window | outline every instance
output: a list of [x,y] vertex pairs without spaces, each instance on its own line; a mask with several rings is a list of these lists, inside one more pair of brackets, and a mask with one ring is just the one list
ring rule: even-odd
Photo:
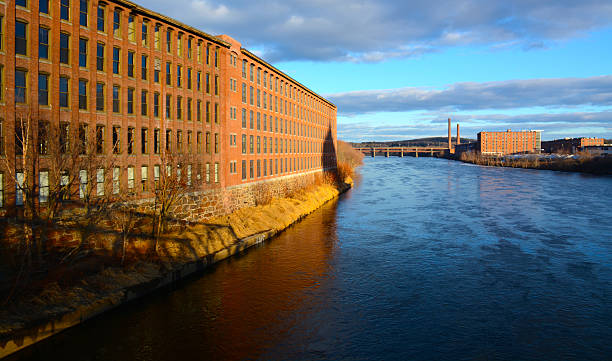
[[27,55],[27,23],[22,21],[18,20],[15,23],[15,53],[21,55]]
[[[39,11],[40,13],[49,14],[49,0],[39,0]],[[27,2],[24,0],[18,0],[16,5],[20,5],[20,2],[23,3]]]
[[205,179],[206,183],[210,183],[210,163],[206,163],[205,167],[206,167],[205,171],[206,171]]
[[79,90],[78,88],[79,94],[79,109],[82,110],[87,110],[87,81],[80,78],[79,83]]
[[171,64],[172,63],[168,62],[166,64],[166,85],[170,86],[172,85],[171,80]]
[[70,0],[61,0],[60,3],[60,19],[68,21],[70,20]]
[[141,58],[141,76],[142,80],[146,80],[147,78],[148,69],[147,68],[147,62],[148,58],[147,55],[142,55]]
[[187,131],[187,150],[190,154],[192,151],[192,131]]
[[41,105],[45,106],[49,104],[49,96],[48,98],[49,90],[49,75],[47,74],[39,74],[38,79],[38,101],[39,105]]
[[79,38],[79,66],[82,67],[87,67],[87,48],[88,40],[83,38]]
[[182,48],[183,42],[183,33],[178,33],[177,42],[177,56],[182,57],[183,51],[183,46]]
[[187,55],[188,59],[191,59],[192,57],[192,42],[193,38],[191,37],[188,38],[187,47]]
[[121,9],[115,8],[113,14],[113,36],[119,38],[121,37]]
[[159,184],[160,176],[160,166],[158,165],[154,165],[154,179],[155,187],[157,188]]
[[120,48],[116,47],[113,47],[113,73],[115,74],[119,74],[120,70]]
[[254,137],[255,136],[251,135],[249,137],[249,152],[250,154],[254,154]]
[[177,118],[178,120],[182,119],[182,98],[181,96],[177,96]]
[[80,170],[79,173],[79,196],[81,199],[85,198],[85,197],[87,190],[88,179],[87,170]]
[[215,75],[215,79],[214,88],[215,93],[214,93],[215,95],[219,95],[219,76],[217,75]]
[[210,74],[208,73],[206,73],[205,83],[206,93],[209,94],[210,94]]
[[166,96],[166,117],[167,119],[171,119],[171,100],[172,102],[171,96],[172,95],[168,94]]
[[210,132],[206,132],[205,147],[205,151],[206,153],[210,154]]
[[103,125],[97,125],[96,128],[96,153],[99,154],[103,154],[105,151],[105,126]]
[[88,136],[87,132],[88,130],[88,126],[86,123],[82,123],[79,125],[78,134],[78,141],[79,153],[81,154],[85,154],[87,150],[87,146]]
[[154,68],[154,81],[155,83],[159,83],[160,81],[160,76],[161,68],[160,70],[161,64],[159,60],[160,59],[155,59]]
[[38,154],[43,155],[44,155],[48,154],[49,128],[49,122],[45,121],[40,121],[38,125]]
[[97,10],[97,30],[103,32],[105,31],[105,5],[101,4],[99,4]]
[[172,148],[171,146],[172,142],[172,130],[166,130],[165,145],[166,150],[167,152],[171,152]]
[[197,73],[196,80],[197,86],[197,90],[200,91],[201,89],[201,73],[199,70]]
[[96,174],[96,195],[100,197],[100,196],[104,196],[105,192],[104,193],[105,175],[104,169],[97,169]]
[[177,65],[177,87],[181,87],[182,85],[182,81],[181,83],[182,77],[182,67],[181,65]]
[[219,164],[217,161],[214,165],[214,179],[215,183],[218,183],[219,181]]
[[197,121],[201,121],[201,108],[202,104],[201,100],[197,100],[196,111],[196,117]]
[[49,175],[48,171],[42,171],[40,172],[39,173],[39,201],[40,203],[44,203],[48,202],[49,194]]
[[149,22],[147,20],[143,20],[142,25],[142,29],[141,44],[143,47],[147,47],[148,45],[148,26]]
[[70,35],[64,32],[60,33],[60,63],[67,64],[69,63],[69,49]]
[[161,31],[161,25],[157,24],[155,25],[154,36],[154,46],[156,50],[161,50],[161,37],[160,33]]
[[141,128],[141,153],[144,154],[148,154],[149,151],[148,146],[148,129],[146,128]]
[[247,138],[246,134],[242,134],[242,154],[246,154],[247,150]]
[[214,135],[214,142],[215,140],[214,149],[215,153],[219,153],[219,135],[220,134],[216,133]]
[[120,113],[120,87],[117,85],[113,85],[113,113]]
[[130,114],[134,114],[134,89],[132,88],[128,88],[127,97],[127,113]]
[[113,171],[112,180],[113,178],[112,185],[113,189],[112,190],[113,194],[118,194],[120,191],[120,169],[119,167],[115,167],[114,166]]
[[134,77],[134,59],[135,53],[131,51],[128,51],[128,61],[127,63],[128,77]]
[[246,79],[247,75],[247,61],[245,60],[243,60],[242,65],[242,78]]
[[210,103],[208,100],[206,103],[206,122],[209,123],[210,121]]
[[169,28],[166,32],[166,50],[169,54],[171,52],[172,36],[172,30],[170,29]]
[[153,132],[154,137],[153,144],[154,148],[153,150],[154,154],[159,154],[160,152],[161,143],[160,134],[160,129],[154,129],[154,134]]
[[104,105],[105,101],[104,92],[104,83],[97,83],[96,86],[96,111],[104,111]]
[[254,64],[250,64],[249,73],[249,80],[252,82],[254,79]]
[[135,128],[131,127],[128,127],[127,140],[127,154],[134,154],[134,146],[135,132]]
[[79,17],[79,24],[82,26],[87,27],[88,25],[88,0],[80,0]]
[[104,55],[105,45],[102,43],[97,43],[96,56],[96,69],[99,71],[104,71]]
[[154,94],[154,117],[158,118],[160,115],[160,108],[159,110],[160,104],[160,94],[156,92]]
[[148,166],[143,166],[145,165],[141,166],[141,191],[143,192],[147,192],[148,190]]
[[48,28],[40,27],[39,30],[39,58],[44,59],[49,59],[49,30]]
[[218,67],[219,59],[219,47],[216,47],[215,50],[215,55],[214,53],[215,58],[215,62],[214,66],[217,68]]
[[201,144],[202,146],[202,132],[200,131],[198,131],[196,137],[196,150],[199,155],[202,151]]
[[112,127],[112,149],[113,154],[120,154],[121,152],[121,127],[116,125]]
[[215,103],[214,108],[214,121],[217,125],[218,124],[219,116],[219,104],[217,103]]
[[254,162],[255,161],[251,160],[249,162],[249,175],[252,180],[254,177]]
[[177,133],[177,152],[182,152],[182,145],[183,141],[182,134],[182,130],[178,130]]
[[242,166],[241,164],[242,172],[242,180],[246,180],[247,176],[247,171],[246,160],[242,160]]
[[148,106],[147,102],[148,98],[148,93],[146,90],[142,90],[141,93],[141,114],[142,116],[146,116],[148,111]]
[[189,68],[187,70],[187,88],[190,89],[191,89],[191,87],[192,81],[191,83],[192,77],[192,70],[193,69]]
[[133,192],[135,184],[134,171],[134,167],[132,166],[128,166],[127,170],[128,186],[128,190],[129,192]]
[[187,98],[187,120],[190,121],[192,120],[192,100],[191,98]]
[[69,80],[67,77],[61,76],[59,79],[59,103],[60,107],[67,108],[69,107]]

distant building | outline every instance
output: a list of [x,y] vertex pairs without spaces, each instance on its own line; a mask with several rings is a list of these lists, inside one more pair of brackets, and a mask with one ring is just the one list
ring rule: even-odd
[[582,150],[593,155],[612,155],[612,144],[603,144],[605,145],[591,146],[586,146],[582,148]]
[[506,130],[508,131],[492,132],[482,132],[478,133],[477,148],[482,154],[489,155],[499,155],[523,153],[539,153],[541,149],[541,131],[516,131]]
[[461,143],[456,145],[455,148],[455,154],[460,155],[458,154],[469,152],[476,152],[478,149],[478,144],[480,143],[475,142],[471,142],[469,143]]
[[549,141],[542,142],[542,147],[544,152],[549,153],[574,153],[579,150],[585,147],[592,146],[600,146],[604,145],[604,138],[590,138],[582,137],[580,138],[568,138],[560,139]]

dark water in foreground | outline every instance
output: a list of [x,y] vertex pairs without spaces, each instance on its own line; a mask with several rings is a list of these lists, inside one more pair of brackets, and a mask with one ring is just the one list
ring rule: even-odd
[[338,201],[329,204],[269,243],[221,264],[171,293],[159,294],[105,315],[41,344],[21,356],[62,360],[198,360],[202,359],[355,360],[513,360],[612,359],[612,178],[542,171],[481,167],[431,158],[367,158],[359,185]]

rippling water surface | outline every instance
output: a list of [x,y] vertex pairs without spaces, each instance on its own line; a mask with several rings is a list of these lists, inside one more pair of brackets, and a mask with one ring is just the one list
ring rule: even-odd
[[159,294],[110,313],[42,343],[19,357],[72,360],[274,359],[283,360],[511,360],[612,359],[612,178],[544,171],[481,167],[432,158],[367,158],[358,186],[335,202],[331,202],[277,238],[245,254],[221,263],[205,274],[180,286],[172,293]]

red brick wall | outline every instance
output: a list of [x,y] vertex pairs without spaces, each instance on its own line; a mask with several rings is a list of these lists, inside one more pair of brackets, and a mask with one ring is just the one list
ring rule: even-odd
[[[6,157],[13,158],[13,128],[15,112],[31,108],[35,119],[45,120],[57,125],[67,121],[75,132],[81,122],[89,124],[89,139],[93,142],[96,125],[104,125],[106,156],[112,156],[112,126],[120,126],[122,155],[118,161],[123,170],[121,178],[122,187],[127,187],[126,167],[134,166],[136,188],[140,186],[141,166],[148,166],[149,192],[136,193],[136,198],[152,198],[153,180],[153,166],[160,163],[160,156],[152,153],[154,129],[160,129],[161,147],[165,147],[165,130],[172,130],[172,148],[176,149],[177,130],[182,132],[184,150],[187,146],[187,133],[191,130],[193,152],[204,173],[210,163],[210,183],[203,183],[201,191],[319,169],[333,165],[336,136],[336,110],[333,105],[241,47],[240,43],[227,36],[214,37],[139,7],[129,8],[122,1],[106,1],[105,32],[97,31],[97,0],[89,0],[87,27],[79,25],[79,1],[70,1],[70,21],[60,20],[60,1],[50,1],[50,15],[39,14],[38,1],[28,0],[28,9],[15,6],[15,1],[11,0],[0,5],[0,12],[3,16],[3,47],[0,58],[3,69],[4,94],[0,106]],[[256,74],[253,82],[242,77],[241,68],[243,59],[267,72],[293,88],[293,97],[267,87],[265,91],[283,101],[283,112],[263,108],[263,103],[251,105],[242,103],[242,82],[263,92],[263,83],[257,84]],[[242,153],[242,135],[271,138],[283,142],[283,152],[264,152],[262,139],[259,151]],[[14,103],[14,70],[17,66],[28,71],[28,105]],[[28,56],[14,56],[15,18],[28,22]],[[242,128],[241,108],[268,116],[268,127],[258,129]],[[39,24],[50,29],[50,60],[38,60],[38,34]],[[38,106],[38,72],[49,73],[49,106]],[[59,75],[70,77],[70,106],[64,109],[59,107]],[[70,33],[70,59],[68,65],[60,64],[59,32]],[[285,134],[286,127],[283,122],[283,133],[269,131],[270,116],[292,123],[292,134]],[[87,110],[78,110],[79,79],[87,80]],[[96,49],[98,41],[105,44],[105,71],[96,71]],[[100,82],[105,84],[105,111],[96,111],[96,85]],[[112,113],[112,85],[121,86],[121,113]],[[290,159],[291,171],[270,174],[270,159],[274,162]],[[79,68],[79,38],[87,38],[87,67]],[[121,48],[120,75],[112,74],[113,46]],[[121,38],[113,36],[113,10],[121,9]],[[255,161],[254,177],[242,178],[242,160]],[[128,127],[135,128],[134,154],[126,155]],[[134,88],[134,114],[127,114],[127,88]],[[141,128],[148,128],[148,153],[141,154]],[[147,116],[141,115],[141,90],[148,91]],[[128,51],[134,51],[134,77],[128,76]],[[128,16],[134,16],[134,42],[128,38]],[[147,55],[147,80],[141,78],[141,55]],[[142,22],[148,20],[147,46],[142,45]],[[166,51],[166,29],[172,29],[172,45],[170,53]],[[159,93],[159,117],[153,116],[154,93]],[[166,94],[171,95],[172,117],[166,118]],[[160,34],[161,49],[155,49],[155,27],[161,25]],[[266,175],[257,176],[256,162],[262,167],[265,158],[267,169]],[[177,54],[177,33],[183,33],[182,55]],[[171,86],[166,85],[166,62],[171,62]],[[294,111],[285,114],[285,101],[300,110],[299,118]],[[177,119],[177,100],[180,95],[182,99],[182,120]],[[159,83],[153,82],[156,61],[161,67]],[[187,120],[187,98],[192,98],[192,120]],[[197,132],[202,132],[202,153],[197,153]],[[199,99],[202,105],[202,121],[197,121],[196,107]],[[177,87],[177,67],[182,66],[182,87]],[[4,190],[15,190],[15,185],[5,176]],[[192,37],[192,57],[187,57],[187,42]],[[187,70],[192,68],[191,89],[187,87]],[[214,172],[216,162],[219,166],[219,182],[215,184]],[[210,122],[206,121],[206,102],[211,106]],[[206,152],[206,132],[210,133],[210,153]],[[218,77],[219,95],[214,94],[214,77]],[[197,43],[202,41],[202,58],[198,60]],[[210,74],[210,92],[206,92],[206,74]],[[11,192],[5,191],[5,204],[11,202]],[[201,90],[197,89],[197,73],[201,72]],[[206,46],[210,46],[210,62],[206,62]],[[236,91],[230,90],[230,79],[236,83]],[[218,152],[215,152],[215,133],[219,141]],[[214,115],[215,103],[219,110],[216,123]],[[215,49],[218,49],[218,63],[215,67]],[[236,57],[235,67],[232,61],[232,52]],[[285,144],[291,142],[291,153]],[[194,164],[193,172],[197,173],[198,165]],[[236,144],[229,145],[235,135]],[[231,109],[236,108],[234,119]]]

